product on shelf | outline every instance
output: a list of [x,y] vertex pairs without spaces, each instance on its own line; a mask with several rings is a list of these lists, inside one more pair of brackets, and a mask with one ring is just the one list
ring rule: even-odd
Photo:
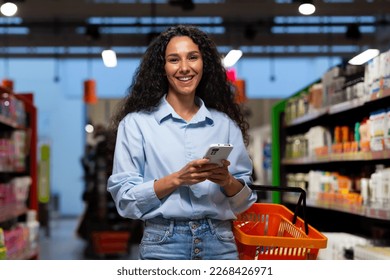
[[354,250],[359,246],[366,246],[371,244],[370,240],[363,237],[348,233],[340,232],[322,232],[328,239],[328,245],[326,249],[320,250],[318,257],[318,259],[325,260],[347,260],[354,259]]
[[38,221],[37,216],[37,212],[34,210],[29,210],[26,215],[26,222],[25,224],[28,229],[28,243],[29,249],[33,251],[38,249],[39,241],[39,230],[40,224]]

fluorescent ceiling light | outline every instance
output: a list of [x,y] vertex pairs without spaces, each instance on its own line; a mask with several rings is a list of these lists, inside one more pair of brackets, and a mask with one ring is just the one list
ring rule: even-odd
[[117,59],[115,51],[111,50],[112,49],[102,50],[102,58],[105,66],[108,67],[116,67],[117,65]]
[[242,55],[242,51],[240,50],[231,50],[225,57],[223,60],[223,63],[224,67],[231,67],[240,59]]
[[17,11],[17,5],[11,2],[6,2],[0,6],[0,11],[4,16],[8,16],[10,17],[15,15]]
[[302,3],[299,7],[298,9],[301,14],[306,15],[310,15],[314,13],[316,9],[314,5],[310,2],[312,1],[303,1],[306,3]]
[[348,63],[352,65],[361,65],[367,62],[375,57],[379,55],[380,51],[377,49],[367,49],[367,50],[352,58]]

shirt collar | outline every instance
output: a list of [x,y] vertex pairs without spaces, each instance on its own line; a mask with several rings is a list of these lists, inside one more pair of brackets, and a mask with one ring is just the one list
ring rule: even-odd
[[[174,110],[171,105],[170,105],[166,99],[166,95],[164,95],[161,99],[156,111],[154,113],[155,118],[157,122],[161,124],[164,121],[170,118],[173,118],[183,120]],[[212,116],[210,112],[206,107],[202,99],[196,96],[195,97],[195,102],[199,105],[199,109],[198,111],[189,123],[197,123],[205,121],[206,122],[210,124],[214,123]]]

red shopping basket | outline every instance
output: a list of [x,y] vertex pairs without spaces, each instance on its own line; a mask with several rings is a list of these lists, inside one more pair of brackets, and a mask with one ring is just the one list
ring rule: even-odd
[[[238,216],[237,220],[233,222],[233,229],[238,249],[240,259],[245,260],[267,259],[268,260],[294,260],[317,259],[318,253],[321,248],[326,248],[327,244],[327,238],[322,234],[306,222],[305,212],[306,204],[306,194],[304,190],[300,188],[292,187],[253,186],[251,187],[256,190],[287,191],[300,192],[300,196],[294,213],[286,207],[280,204],[264,203],[255,203],[246,211]],[[304,219],[298,217],[298,210],[301,203],[302,205]]]
[[96,231],[92,232],[92,242],[94,253],[100,255],[104,255],[127,254],[129,251],[129,240],[131,236],[129,231],[113,231],[107,230],[105,231]]

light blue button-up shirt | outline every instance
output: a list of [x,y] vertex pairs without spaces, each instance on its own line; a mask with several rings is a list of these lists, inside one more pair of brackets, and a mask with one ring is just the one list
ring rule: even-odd
[[[190,219],[210,218],[224,220],[235,219],[237,214],[245,210],[256,201],[257,196],[248,186],[252,181],[252,163],[245,147],[240,129],[234,122],[223,113],[213,109],[207,109],[204,105],[202,100],[197,99],[200,108],[194,117],[188,122],[179,116],[163,96],[157,110],[150,112],[131,112],[119,123],[112,175],[109,177],[107,187],[115,202],[119,214],[124,217],[144,220],[156,217]],[[154,190],[154,180],[178,171],[191,161],[202,157],[211,143],[231,143],[234,147],[228,159],[231,163],[228,171],[236,178],[245,182],[244,188],[238,193],[232,197],[227,197],[220,186],[208,180],[189,186],[181,186],[172,193],[162,199],[158,198]]]

